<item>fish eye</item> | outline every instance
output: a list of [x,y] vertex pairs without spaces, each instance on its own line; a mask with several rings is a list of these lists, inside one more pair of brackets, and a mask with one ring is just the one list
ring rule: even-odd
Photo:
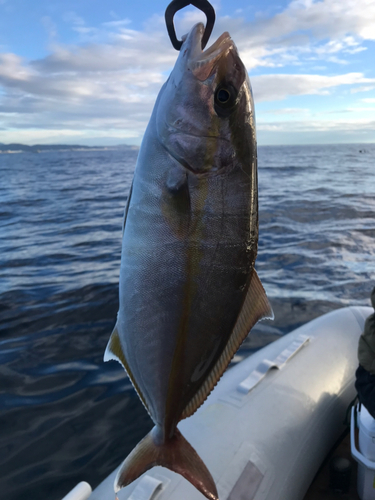
[[217,99],[220,104],[225,104],[229,101],[230,97],[230,95],[229,90],[221,88],[217,93]]
[[223,117],[227,117],[232,112],[237,101],[237,97],[238,93],[234,87],[229,84],[224,85],[219,85],[216,90],[214,96],[214,107],[216,112],[218,116]]

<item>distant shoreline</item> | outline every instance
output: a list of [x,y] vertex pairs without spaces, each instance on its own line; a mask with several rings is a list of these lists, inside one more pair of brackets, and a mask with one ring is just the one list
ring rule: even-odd
[[0,154],[8,154],[31,153],[57,152],[74,151],[90,151],[123,150],[129,151],[131,150],[136,151],[140,150],[138,146],[123,145],[109,146],[93,146],[71,145],[64,145],[60,144],[54,145],[35,145],[31,146],[20,144],[0,144]]
[[[42,145],[38,144],[31,146],[17,143],[8,144],[0,143],[0,154],[38,153],[55,152],[61,152],[72,151],[76,152],[93,151],[117,151],[121,150],[126,151],[139,151],[140,147],[135,145],[128,145],[100,146],[69,145],[61,144]],[[359,152],[363,153],[367,152],[366,147],[372,147],[375,143],[340,143],[308,144],[282,144],[278,145],[264,144],[258,144],[258,148],[270,148],[311,147],[330,147],[328,146],[335,147],[345,145],[357,146],[361,148]]]

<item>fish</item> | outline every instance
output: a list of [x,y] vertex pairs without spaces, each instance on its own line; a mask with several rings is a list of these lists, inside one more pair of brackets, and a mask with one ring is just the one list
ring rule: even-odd
[[104,360],[117,360],[125,369],[138,395],[155,425],[148,435],[136,446],[119,468],[114,485],[116,493],[152,467],[160,465],[180,474],[189,481],[209,500],[218,500],[218,494],[214,479],[198,454],[177,428],[180,421],[194,414],[210,394],[248,333],[258,320],[273,317],[272,309],[254,266],[257,254],[258,238],[258,196],[256,131],[253,97],[248,74],[229,33],[225,32],[206,50],[202,49],[203,23],[197,23],[185,37],[174,68],[159,93],[140,148],[124,217],[119,288],[119,309],[116,324],[105,351]]

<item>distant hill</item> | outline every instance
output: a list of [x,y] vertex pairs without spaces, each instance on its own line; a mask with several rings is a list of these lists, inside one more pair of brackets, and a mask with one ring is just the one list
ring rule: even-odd
[[37,153],[49,151],[65,151],[69,150],[71,151],[94,150],[116,150],[120,149],[131,150],[136,150],[140,149],[136,146],[121,145],[113,146],[95,146],[95,147],[79,145],[64,145],[60,144],[52,145],[38,145],[28,146],[28,145],[13,143],[15,144],[6,144],[0,143],[0,153],[4,153],[27,152]]

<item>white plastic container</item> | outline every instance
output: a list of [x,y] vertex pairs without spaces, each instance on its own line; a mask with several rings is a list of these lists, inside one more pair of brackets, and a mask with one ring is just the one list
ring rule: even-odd
[[[357,490],[359,497],[363,500],[375,500],[375,420],[362,404],[360,412],[357,407],[352,409],[351,434],[351,449],[352,455],[358,463]],[[354,426],[354,412],[357,411],[357,422],[359,429],[359,450],[355,447]]]
[[75,486],[62,500],[87,500],[92,492],[91,486],[86,482],[82,481]]
[[361,409],[358,413],[359,439],[359,448],[361,452],[364,456],[370,460],[375,461],[375,420],[370,414],[362,404]]

